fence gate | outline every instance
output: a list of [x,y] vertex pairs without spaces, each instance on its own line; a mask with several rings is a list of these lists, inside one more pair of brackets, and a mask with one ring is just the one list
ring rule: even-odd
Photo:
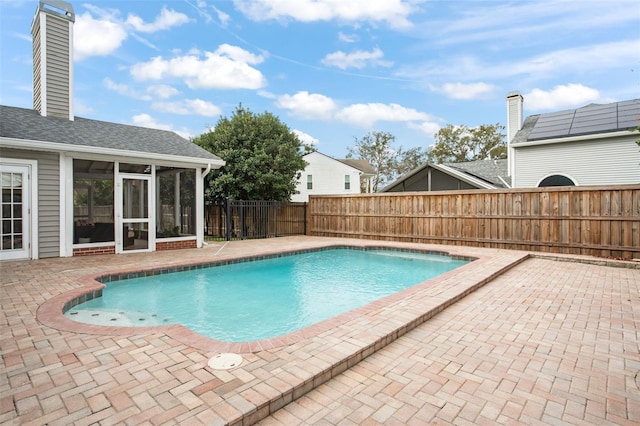
[[281,203],[273,201],[226,200],[222,202],[207,206],[205,213],[205,235],[217,238],[223,238],[228,241],[234,239],[254,239],[293,235],[304,235],[306,231],[306,203]]

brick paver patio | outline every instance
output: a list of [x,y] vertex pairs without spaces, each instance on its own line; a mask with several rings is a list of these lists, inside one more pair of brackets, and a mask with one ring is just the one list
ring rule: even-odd
[[531,259],[511,270],[347,371],[288,405],[260,423],[264,425],[319,424],[497,424],[617,424],[640,424],[640,356],[638,331],[640,324],[640,271],[539,259]]
[[[257,345],[232,346],[180,332],[180,327],[125,330],[78,325],[78,330],[53,328],[58,325],[43,304],[86,285],[87,277],[108,273],[339,244],[370,245],[388,244],[372,241],[297,237],[218,244],[197,250],[2,263],[1,285],[0,390],[0,424],[250,424],[262,419],[262,424],[337,424],[512,423],[637,424],[640,420],[638,324],[640,317],[640,264],[627,264],[626,268],[527,257],[527,253],[462,247],[393,244],[399,246],[443,251],[480,258],[470,265],[373,304],[286,338],[268,348]],[[207,359],[228,349],[243,353],[242,366],[227,371],[208,368]]]

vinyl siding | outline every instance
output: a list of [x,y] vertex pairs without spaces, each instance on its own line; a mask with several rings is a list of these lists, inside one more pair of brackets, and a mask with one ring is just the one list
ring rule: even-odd
[[[41,112],[42,101],[41,82],[41,51],[40,26],[36,25],[34,28],[33,37],[33,105],[35,110]],[[40,19],[37,16],[36,19]]]
[[[292,202],[308,202],[308,195],[315,195],[356,194],[360,193],[360,172],[352,167],[319,153],[312,153],[305,156],[304,158],[309,164],[301,174],[300,178],[295,189],[300,193],[292,196]],[[312,175],[313,189],[307,190],[307,176]],[[345,175],[350,175],[350,189],[345,191]]]
[[31,151],[24,151],[12,149],[2,149],[2,157],[9,158],[36,160],[38,161],[38,213],[39,217],[32,220],[38,220],[38,234],[39,258],[54,257],[59,257],[60,253],[60,225],[59,166],[59,154],[54,153]]
[[429,191],[429,170],[431,170],[431,191],[452,190],[475,189],[476,187],[438,170],[428,167],[400,182],[396,185],[384,192],[399,192],[422,191]]
[[46,26],[46,52],[47,104],[47,115],[69,119],[69,97],[70,87],[69,76],[70,72],[69,65],[69,49],[70,45],[69,36],[69,22],[65,20],[48,15]]
[[544,177],[555,174],[559,174],[571,177],[579,186],[592,185],[602,185],[635,184],[640,183],[640,152],[635,142],[636,137],[631,132],[628,136],[587,141],[557,143],[516,148],[515,163],[516,171],[514,187],[536,187]]

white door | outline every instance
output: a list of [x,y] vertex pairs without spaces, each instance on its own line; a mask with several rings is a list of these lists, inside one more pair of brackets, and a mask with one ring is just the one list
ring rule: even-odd
[[116,253],[122,253],[136,251],[151,251],[155,240],[155,227],[152,222],[153,213],[151,183],[151,176],[143,175],[132,175],[120,174],[116,197],[116,205],[120,209],[117,213],[116,232],[119,238],[116,239]]
[[30,167],[26,165],[10,165],[0,164],[2,193],[1,198],[1,227],[0,260],[30,259],[31,255],[30,216],[30,204],[29,183]]

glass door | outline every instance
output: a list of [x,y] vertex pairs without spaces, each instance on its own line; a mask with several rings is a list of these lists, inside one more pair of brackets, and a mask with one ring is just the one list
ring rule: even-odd
[[30,166],[16,165],[0,165],[1,185],[1,226],[0,259],[5,260],[26,259],[30,258],[30,237],[29,232],[30,228],[29,189],[28,183]]
[[120,233],[119,244],[117,244],[118,252],[139,251],[151,251],[150,238],[150,230],[152,230],[151,223],[151,193],[150,188],[151,176],[127,176],[121,173],[120,177],[121,205],[121,219],[118,226],[118,232]]

